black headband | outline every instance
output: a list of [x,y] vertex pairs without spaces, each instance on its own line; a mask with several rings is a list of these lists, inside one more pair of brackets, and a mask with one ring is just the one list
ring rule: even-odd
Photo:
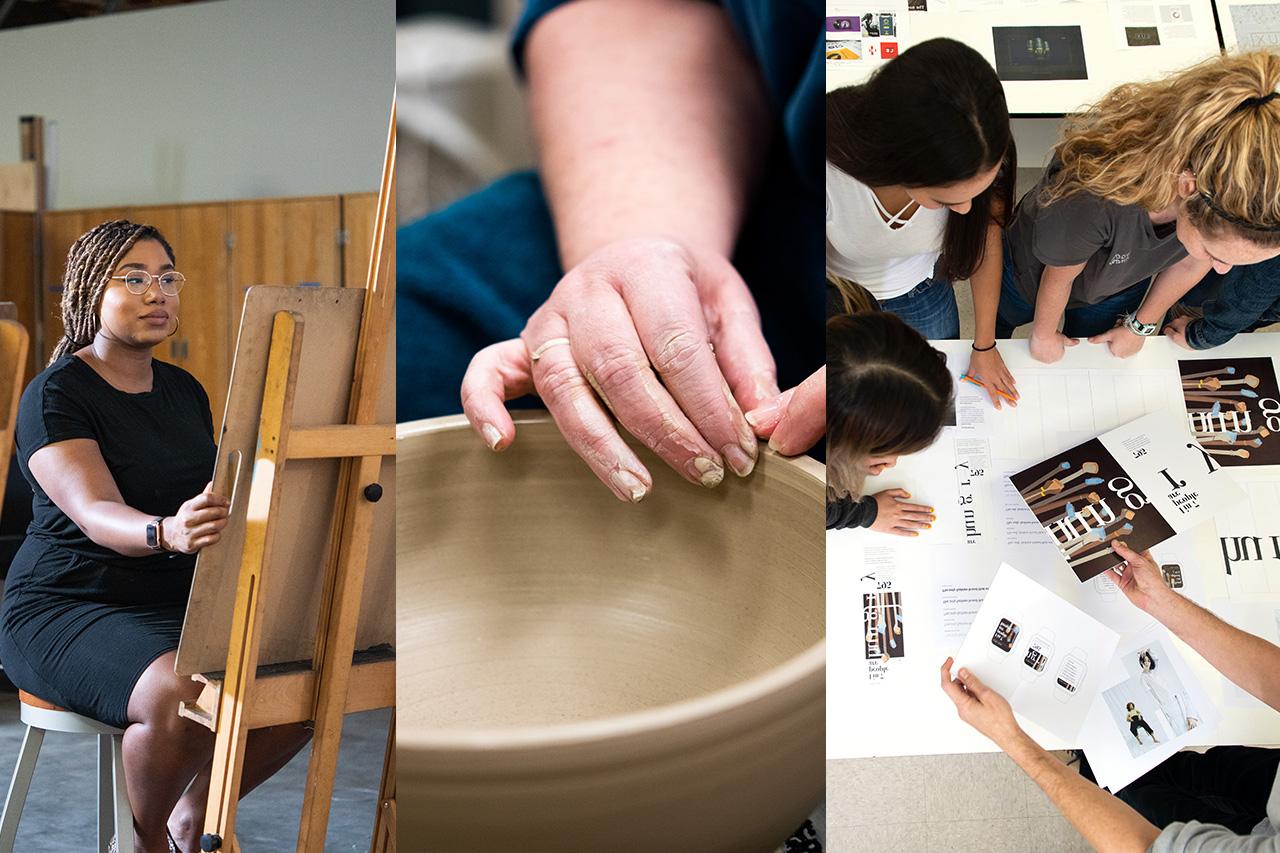
[[1264,105],[1279,96],[1280,92],[1273,91],[1265,95],[1261,96],[1247,98],[1232,111],[1239,112],[1251,107]]
[[1280,224],[1270,225],[1261,225],[1250,222],[1225,211],[1215,204],[1210,194],[1202,190],[1197,190],[1198,195],[1217,216],[1235,225],[1249,230],[1265,232],[1280,232]]

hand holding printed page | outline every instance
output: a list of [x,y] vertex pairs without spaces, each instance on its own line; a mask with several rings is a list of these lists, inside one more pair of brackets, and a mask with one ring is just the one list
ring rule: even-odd
[[1056,736],[1070,742],[1077,736],[1102,684],[1102,676],[1119,640],[1118,634],[1005,563],[1000,568],[955,659],[954,672],[965,667],[1009,702],[1013,710]]
[[1214,514],[1246,497],[1242,489],[1220,472],[1220,462],[1195,441],[1177,417],[1167,412],[1154,412],[1061,453],[1040,464],[1011,475],[1009,479],[1082,583],[1123,562],[1109,548],[1111,540],[1122,539],[1135,551],[1143,551],[1212,518]]

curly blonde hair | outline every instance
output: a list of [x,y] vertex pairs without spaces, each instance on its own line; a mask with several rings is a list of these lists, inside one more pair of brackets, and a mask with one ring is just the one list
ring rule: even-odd
[[1063,139],[1053,150],[1063,168],[1045,188],[1043,200],[1046,204],[1081,191],[1124,205],[1137,205],[1149,211],[1163,210],[1179,201],[1175,177],[1188,169],[1196,179],[1198,191],[1186,200],[1186,210],[1192,225],[1210,236],[1233,232],[1255,244],[1270,248],[1280,246],[1280,101],[1274,94],[1280,86],[1280,54],[1257,51],[1212,58],[1161,81],[1120,85],[1086,111],[1069,118]]

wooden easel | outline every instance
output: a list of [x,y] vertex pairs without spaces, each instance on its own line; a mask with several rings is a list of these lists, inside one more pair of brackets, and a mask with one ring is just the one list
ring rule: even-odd
[[[385,413],[386,352],[393,329],[394,293],[393,257],[395,165],[395,109],[393,104],[366,288],[251,288],[247,295],[214,479],[232,500],[231,518],[222,542],[200,554],[176,669],[205,684],[200,698],[179,711],[215,732],[213,772],[201,849],[239,852],[234,830],[247,735],[254,728],[314,720],[314,734],[296,850],[323,851],[344,714],[394,705],[393,622],[386,624],[395,575],[371,556],[371,548],[394,568],[394,534],[373,536],[393,504],[388,500],[375,520],[375,507],[386,493],[394,496],[394,415]],[[374,851],[394,851],[394,720],[393,716],[372,845]],[[242,409],[256,410],[256,430],[238,415]],[[249,390],[239,378],[265,376],[260,386]],[[349,365],[350,387],[345,385],[336,365]],[[306,548],[310,540],[318,542],[315,564]],[[316,565],[324,566],[323,585],[316,584]],[[375,563],[383,572],[367,576],[366,569]],[[381,595],[365,598],[371,583]]]
[[0,302],[0,512],[3,511],[6,477],[11,461],[18,406],[22,391],[22,380],[26,371],[29,340],[28,332],[16,319],[16,310],[13,303]]

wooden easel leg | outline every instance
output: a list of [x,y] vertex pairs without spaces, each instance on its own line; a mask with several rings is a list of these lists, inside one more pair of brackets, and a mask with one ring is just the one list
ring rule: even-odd
[[388,735],[373,834],[371,840],[371,853],[396,853],[395,774],[395,737],[396,727],[395,714],[393,710],[388,730]]
[[297,845],[298,853],[322,849],[326,835],[351,667],[365,574],[374,505],[361,494],[364,484],[376,482],[382,464],[380,457],[360,457],[348,482],[345,521],[339,529],[347,532],[340,540],[337,567],[332,576],[332,599],[327,618],[320,626],[320,651],[316,659],[319,674],[314,736]]
[[244,720],[245,698],[253,687],[259,654],[259,604],[262,598],[263,568],[270,549],[273,530],[271,523],[279,501],[278,477],[286,455],[287,435],[291,418],[301,336],[301,321],[290,312],[280,311],[274,317],[265,381],[256,453],[248,499],[246,528],[223,687],[219,700],[209,801],[201,844],[203,850],[237,851],[238,847],[233,836],[248,730]]

